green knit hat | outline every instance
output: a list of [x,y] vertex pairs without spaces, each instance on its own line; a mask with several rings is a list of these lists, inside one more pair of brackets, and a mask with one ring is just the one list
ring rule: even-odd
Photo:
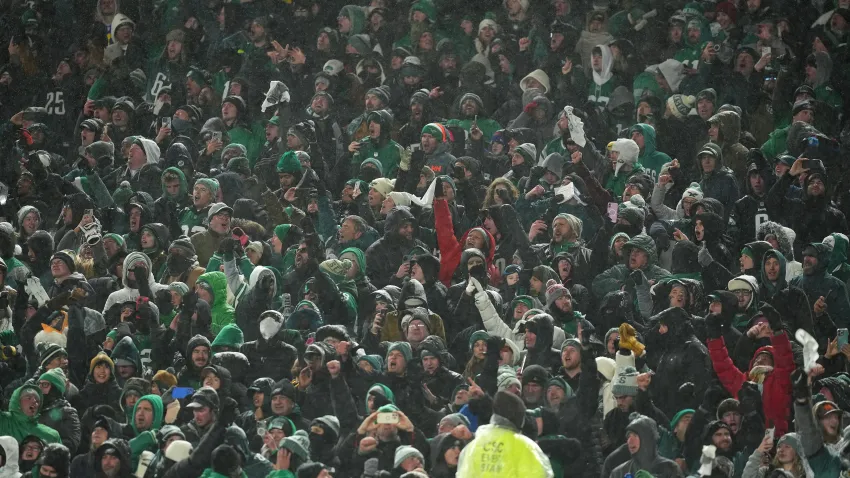
[[562,389],[565,393],[565,399],[574,395],[573,391],[569,384],[560,376],[555,376],[549,380],[546,384],[546,391],[552,386],[556,386]]
[[275,227],[274,232],[275,235],[281,243],[285,243],[287,237],[290,230],[292,226],[291,224],[282,224]]
[[188,285],[182,282],[173,282],[168,285],[168,289],[175,292],[182,297],[189,293]]
[[48,371],[44,373],[39,377],[39,381],[43,380],[48,382],[55,388],[60,392],[60,395],[64,395],[66,388],[66,377],[63,371],[60,367],[58,367]]
[[352,268],[352,262],[347,259],[340,260],[336,259],[329,259],[319,264],[319,269],[329,275],[332,281],[337,284],[345,280],[346,278],[346,273]]
[[741,254],[749,257],[752,259],[755,259],[754,254],[750,247],[746,246],[742,249]]
[[486,341],[491,337],[486,331],[482,330],[477,330],[470,336],[469,341],[469,349],[471,350],[476,342],[480,340]]
[[280,158],[277,164],[277,173],[302,173],[302,165],[294,151],[286,151]]
[[411,345],[406,342],[392,342],[387,351],[387,358],[390,354],[390,353],[397,350],[402,354],[408,364],[412,359],[413,355]]
[[210,193],[214,201],[217,196],[220,186],[218,181],[213,178],[199,178],[195,183],[195,185],[201,185],[205,187]]
[[695,414],[695,409],[683,409],[678,412],[672,419],[670,423],[670,429],[673,430],[675,429],[678,423],[685,415],[690,414]]
[[442,124],[436,123],[430,123],[425,125],[421,131],[421,134],[429,134],[444,144],[448,139],[448,133],[446,129]]
[[119,247],[123,247],[125,244],[125,242],[122,236],[114,233],[108,233],[103,236],[103,239],[110,239],[114,241]]
[[305,461],[309,460],[310,454],[310,442],[309,437],[304,430],[298,430],[291,436],[284,438],[280,445],[280,448],[284,448],[290,451],[301,459]]

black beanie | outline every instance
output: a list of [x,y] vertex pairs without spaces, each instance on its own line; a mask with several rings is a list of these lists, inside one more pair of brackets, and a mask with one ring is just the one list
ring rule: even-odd
[[522,429],[524,422],[526,408],[521,398],[514,394],[504,391],[500,391],[495,394],[493,405],[493,413],[505,418],[517,427],[517,429]]
[[229,445],[220,445],[212,451],[212,469],[214,472],[229,476],[232,473],[236,471],[240,468],[241,458],[236,449]]

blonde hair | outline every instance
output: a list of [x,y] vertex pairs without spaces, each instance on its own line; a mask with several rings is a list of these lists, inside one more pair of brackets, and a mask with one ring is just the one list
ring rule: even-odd
[[515,203],[519,196],[519,191],[511,181],[505,178],[501,177],[495,179],[488,187],[486,193],[484,202],[482,206],[485,209],[491,206],[498,205],[495,201],[496,189],[499,185],[503,185],[507,187]]

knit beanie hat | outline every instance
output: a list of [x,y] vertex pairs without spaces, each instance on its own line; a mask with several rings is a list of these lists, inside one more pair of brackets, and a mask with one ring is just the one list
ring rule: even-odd
[[157,384],[159,388],[161,393],[163,393],[170,388],[177,385],[177,381],[176,376],[169,372],[165,370],[160,370],[152,377],[152,382]]
[[304,461],[309,460],[310,443],[308,434],[303,430],[298,430],[291,436],[284,438],[280,445],[281,448],[284,448],[290,451]]
[[394,187],[394,181],[386,178],[377,178],[369,184],[370,189],[374,189],[379,193],[385,198],[386,198],[389,193],[393,191]]
[[580,352],[582,349],[581,341],[576,338],[568,338],[562,343],[561,348],[561,353],[568,347],[573,347]]
[[695,114],[695,106],[697,102],[696,97],[690,95],[674,94],[667,101],[667,105],[672,115],[677,118],[681,119],[691,114]]
[[39,381],[46,381],[53,385],[51,386],[59,391],[59,395],[64,395],[66,387],[66,377],[61,367],[56,367],[45,372],[39,377]]
[[201,178],[195,181],[195,185],[201,185],[205,187],[210,193],[214,201],[217,196],[220,186],[218,180],[211,178]]
[[525,419],[525,414],[526,408],[521,398],[514,394],[504,391],[498,391],[494,398],[492,407],[493,413],[505,418],[515,425],[517,429],[522,429]]
[[442,124],[438,123],[430,123],[425,125],[421,131],[421,134],[428,134],[432,136],[440,142],[443,143],[447,142],[449,138],[447,130]]
[[566,297],[571,298],[571,293],[563,284],[559,283],[553,279],[550,279],[545,286],[547,286],[545,294],[547,306],[550,307],[557,300],[562,297]]
[[378,355],[362,355],[358,357],[357,362],[364,361],[368,363],[372,366],[373,370],[380,372],[383,368],[383,358]]
[[470,336],[469,341],[469,345],[470,351],[474,345],[477,341],[481,340],[486,342],[490,337],[490,334],[483,330],[477,330]]
[[408,364],[409,364],[413,357],[411,345],[407,342],[400,342],[393,342],[388,348],[387,353],[387,357],[394,351],[398,351],[402,354]]
[[417,320],[423,322],[426,326],[430,334],[432,329],[432,325],[428,311],[428,310],[422,307],[413,307],[405,310],[401,322],[402,332],[406,331],[412,321]]
[[366,95],[372,94],[382,101],[383,105],[385,106],[389,105],[390,101],[390,91],[388,86],[382,86],[378,87],[371,88],[367,90]]
[[522,384],[523,386],[529,383],[534,383],[544,387],[550,378],[549,372],[541,366],[536,364],[527,366],[523,371],[522,376]]
[[36,347],[39,359],[39,363],[42,368],[55,358],[59,356],[68,356],[67,351],[61,346],[55,343],[43,342],[37,345]]
[[683,192],[682,199],[689,198],[693,198],[699,201],[704,198],[704,194],[699,183],[692,182],[687,189]]
[[72,250],[62,250],[62,251],[55,252],[51,258],[51,261],[58,259],[64,262],[68,268],[71,273],[76,272],[76,253]]
[[332,430],[336,433],[337,437],[339,437],[340,429],[340,424],[339,420],[336,416],[332,415],[324,415],[317,418],[313,420],[320,422]]
[[624,396],[629,396],[633,397],[637,395],[638,391],[637,379],[638,373],[634,367],[628,366],[617,371],[612,389],[612,393],[615,397]]
[[740,402],[733,398],[727,398],[720,403],[717,409],[716,416],[717,420],[722,420],[723,416],[727,413],[734,412],[742,414]]
[[569,397],[573,395],[573,391],[569,384],[560,376],[555,376],[550,379],[546,384],[546,390],[553,386],[555,386],[561,389],[565,392],[565,396]]
[[278,173],[302,173],[302,165],[294,151],[286,151],[280,158],[276,167]]
[[399,468],[404,461],[408,458],[418,458],[423,465],[425,462],[424,457],[420,451],[413,447],[408,445],[403,445],[398,447],[395,451],[394,462],[394,468]]
[[319,269],[328,274],[335,284],[345,280],[346,274],[352,267],[352,262],[347,259],[340,260],[336,259],[329,259],[319,264]]
[[515,385],[521,389],[522,385],[516,374],[513,370],[509,371],[500,371],[497,377],[497,387],[499,391],[507,390],[510,386]]
[[168,290],[175,292],[182,297],[189,293],[189,289],[188,285],[182,282],[173,282],[168,285]]
[[499,26],[494,20],[489,18],[485,18],[479,23],[478,30],[479,34],[483,29],[488,27],[492,29],[497,33],[499,32]]
[[537,161],[537,150],[536,146],[532,143],[524,143],[519,145],[515,148],[514,152],[520,154],[528,165],[536,165]]

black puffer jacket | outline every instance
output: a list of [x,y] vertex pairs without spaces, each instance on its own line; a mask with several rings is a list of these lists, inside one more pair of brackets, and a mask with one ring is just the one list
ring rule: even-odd
[[[652,317],[646,335],[647,362],[656,373],[651,385],[652,396],[657,406],[668,416],[673,416],[682,408],[676,399],[678,389],[683,383],[690,382],[696,385],[695,396],[701,396],[710,380],[712,368],[707,349],[695,336],[691,322],[691,316],[683,309],[674,307],[666,310]],[[661,325],[667,326],[667,332],[662,335],[659,329]]]
[[595,354],[592,347],[582,347],[581,353],[582,371],[580,378],[580,385],[575,395],[567,399],[561,406],[558,412],[561,435],[579,440],[582,445],[580,458],[571,464],[571,476],[585,478],[598,478],[603,467],[602,438],[603,419],[598,402],[599,392],[601,384],[597,367]]
[[555,375],[561,366],[560,355],[558,350],[553,349],[554,329],[554,319],[548,314],[542,313],[534,316],[529,319],[524,326],[526,332],[533,332],[536,336],[535,346],[525,349],[521,354],[520,362],[524,361],[526,368],[530,365],[540,365],[551,373]]
[[393,209],[388,215],[384,225],[384,236],[369,247],[366,251],[367,274],[374,286],[380,289],[388,284],[389,278],[395,274],[405,258],[413,248],[419,246],[428,251],[427,245],[417,239],[409,240],[399,235],[398,230],[407,223],[416,224],[415,218],[407,207],[399,207]]
[[[285,334],[281,331],[267,340],[261,336],[256,340],[244,343],[240,350],[247,358],[251,366],[246,373],[244,383],[250,383],[260,378],[269,377],[276,381],[284,379],[291,379],[291,368],[298,356],[298,351],[285,341]],[[282,326],[284,320],[282,315],[276,311],[267,311],[261,315],[260,321],[268,315],[276,318]]]

